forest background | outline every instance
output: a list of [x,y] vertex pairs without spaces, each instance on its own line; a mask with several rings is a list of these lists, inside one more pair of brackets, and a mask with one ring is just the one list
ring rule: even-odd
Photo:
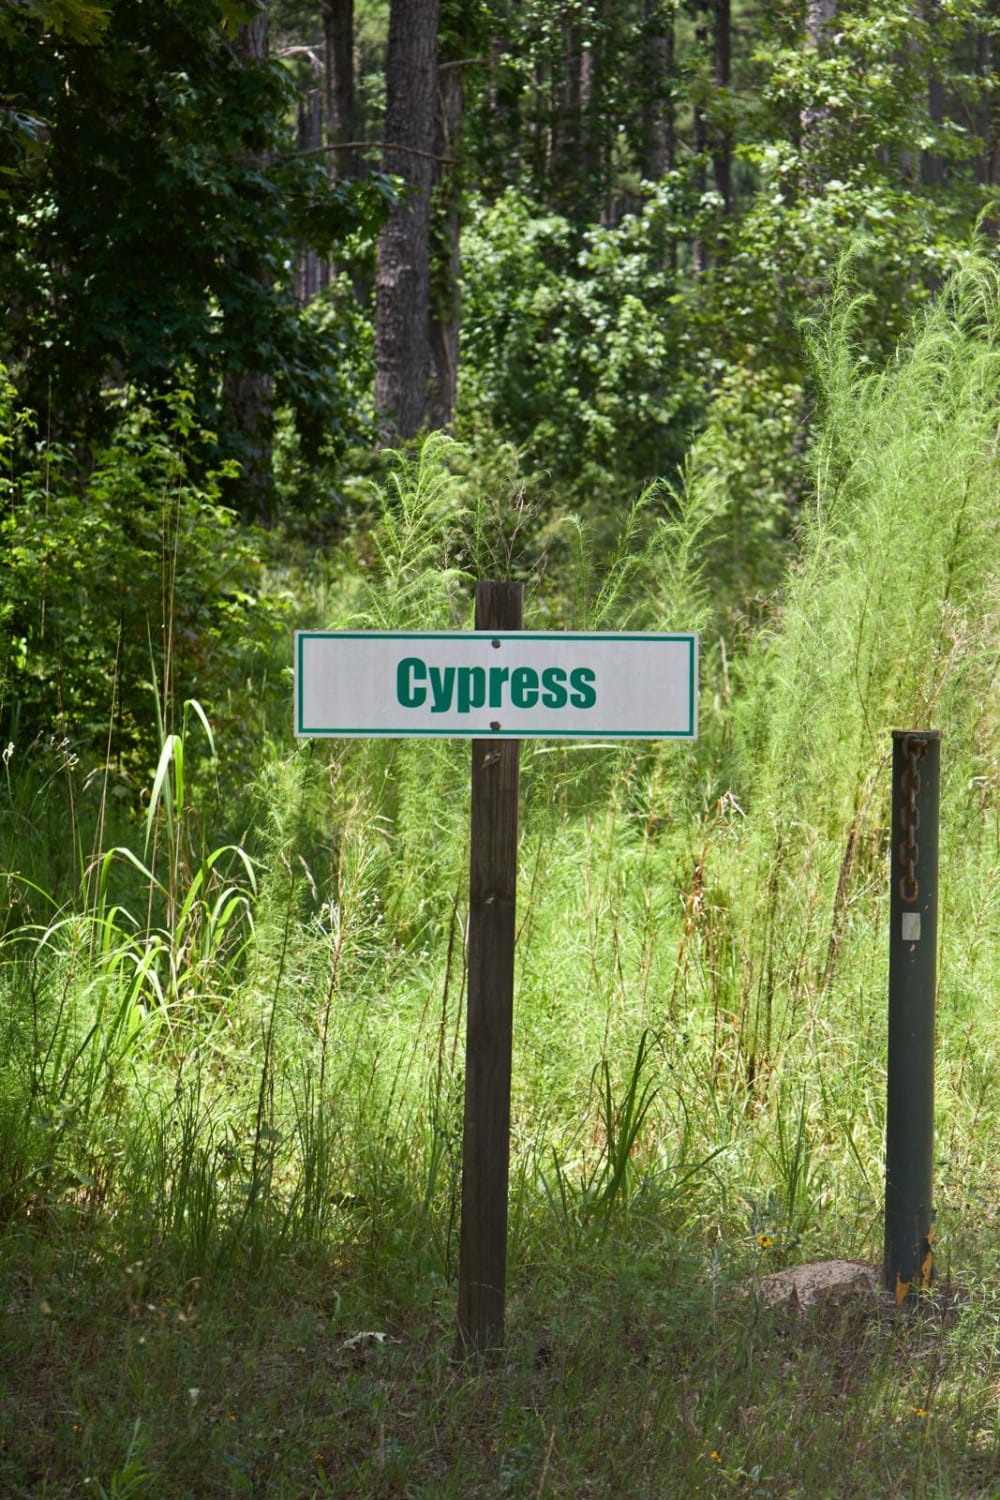
[[[1,1487],[6,1495],[994,1495],[1000,1483],[997,1213],[1000,533],[997,524],[999,17],[992,0],[522,0],[268,0],[5,0],[0,9],[0,900]],[[532,627],[701,631],[703,712],[695,747],[531,746],[523,765],[507,1348],[490,1369],[453,1363],[459,1199],[467,889],[467,750],[447,744],[295,745],[290,732],[293,628],[467,628],[477,577],[520,579]],[[889,730],[917,724],[943,729],[936,1285],[911,1316],[862,1300],[797,1319],[760,1299],[766,1272],[825,1254],[879,1260],[884,1129]]]

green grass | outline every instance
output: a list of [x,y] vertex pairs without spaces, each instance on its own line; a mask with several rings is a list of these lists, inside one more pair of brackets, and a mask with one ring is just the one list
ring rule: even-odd
[[455,1297],[441,1279],[425,1272],[379,1294],[361,1265],[293,1249],[258,1279],[238,1273],[178,1285],[150,1262],[127,1262],[81,1232],[57,1252],[26,1234],[5,1244],[4,1391],[0,1483],[10,1496],[100,1494],[169,1496],[595,1495],[984,1496],[995,1494],[998,1461],[995,1260],[987,1278],[910,1315],[867,1305],[791,1318],[757,1305],[752,1286],[765,1257],[700,1256],[653,1216],[623,1239],[515,1263],[505,1358],[491,1370],[453,1364]]
[[[551,1496],[986,1497],[1000,1493],[1000,1298],[996,1295],[1000,1033],[995,1003],[1000,907],[996,328],[993,272],[973,266],[943,297],[886,373],[864,376],[850,366],[851,308],[839,305],[818,355],[824,409],[811,454],[816,497],[782,588],[754,627],[735,621],[704,571],[716,478],[695,453],[682,495],[646,494],[602,572],[578,523],[563,521],[557,546],[516,507],[470,497],[461,451],[439,438],[404,458],[328,577],[302,579],[320,626],[460,627],[470,622],[473,574],[490,563],[528,579],[528,605],[545,625],[703,629],[702,737],[696,747],[525,746],[523,755],[506,1348],[494,1365],[455,1364],[464,1046],[468,746],[446,744],[284,745],[278,728],[264,738],[254,779],[230,789],[251,822],[226,827],[226,744],[193,699],[159,725],[160,752],[138,813],[93,803],[103,769],[14,748],[0,784],[6,910],[0,930],[0,1487],[3,1496]],[[889,732],[905,723],[944,729],[937,1135],[937,1285],[921,1303],[898,1312],[877,1300],[793,1316],[765,1307],[756,1290],[767,1272],[814,1258],[881,1258],[885,1087]]]

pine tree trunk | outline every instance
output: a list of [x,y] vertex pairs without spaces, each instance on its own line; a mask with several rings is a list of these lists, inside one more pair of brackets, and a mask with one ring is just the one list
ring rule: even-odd
[[642,174],[648,181],[658,181],[675,166],[675,132],[673,98],[673,82],[675,51],[673,10],[665,0],[644,0],[644,36],[643,61],[645,72],[642,106]]
[[[303,98],[299,98],[297,112],[297,145],[299,150],[305,152],[315,152],[321,149],[323,144],[323,94],[316,88]],[[317,296],[329,282],[329,266],[314,249],[308,247],[299,252],[296,268],[296,296],[300,305],[305,306]]]
[[[822,192],[829,174],[825,159],[830,133],[830,111],[826,105],[807,104],[800,113],[801,150],[804,169],[804,186],[807,191]],[[839,0],[807,0],[805,19],[805,38],[807,50],[813,51],[820,59],[829,56],[834,26],[837,18]]]
[[[272,372],[229,367],[223,375],[222,389],[223,399],[241,443],[243,470],[239,489],[249,502],[241,507],[265,524],[272,519],[273,489],[273,445],[274,425]],[[245,65],[262,64],[268,57],[268,12],[266,2],[249,23],[241,26],[233,44],[233,52]],[[246,321],[253,313],[237,311],[228,318],[226,333],[238,343],[244,333],[249,342],[254,333]],[[265,283],[268,273],[266,267],[257,265],[237,268],[246,276]]]
[[[707,191],[707,180],[704,159],[708,146],[708,134],[706,100],[700,89],[693,102],[692,129],[692,145],[697,162],[693,178],[695,189],[700,199]],[[692,270],[695,276],[703,274],[707,267],[707,249],[700,233],[693,238],[691,249]],[[695,40],[700,48],[704,48],[708,40],[708,31],[702,20],[695,28]]]
[[611,217],[611,206],[609,200],[609,146],[604,107],[605,79],[605,29],[607,21],[608,0],[598,0],[590,6],[591,35],[588,45],[583,48],[580,60],[580,99],[581,139],[577,173],[580,205],[587,204],[586,215],[607,223]]
[[[996,50],[994,35],[1000,16],[1000,4],[995,0],[988,0],[985,9],[986,26],[980,27],[976,32],[977,71],[980,81],[981,91],[975,126],[982,143],[977,172],[980,183],[992,187],[1000,185],[1000,101],[992,84]],[[997,233],[997,220],[992,210],[985,226],[995,238]]]
[[[325,94],[328,144],[346,143],[358,138],[356,114],[353,51],[354,24],[353,0],[323,0],[323,17],[325,48]],[[350,178],[358,175],[358,159],[355,150],[330,153],[331,176]]]
[[561,68],[558,72],[554,69],[551,89],[550,158],[552,184],[557,200],[570,209],[577,197],[583,136],[583,110],[584,72],[583,43],[579,14],[567,7],[559,22],[561,41]]
[[392,0],[386,66],[386,106],[383,170],[404,177],[407,189],[380,236],[376,277],[375,404],[384,426],[391,434],[405,439],[414,436],[425,422],[431,365],[430,338],[429,260],[430,205],[435,137],[439,0]]
[[438,126],[435,145],[436,152],[443,160],[436,164],[435,209],[439,216],[440,242],[430,305],[431,388],[428,411],[428,425],[435,429],[450,426],[456,402],[459,343],[459,298],[461,199],[460,168],[457,161],[461,148],[464,101],[461,63],[457,60],[439,66]]
[[[914,0],[919,12],[926,23],[930,54],[926,63],[927,111],[929,122],[936,130],[943,125],[953,107],[943,80],[938,71],[934,57],[935,45],[938,41],[941,16],[941,0]],[[944,157],[933,151],[921,150],[919,161],[919,176],[922,186],[939,189],[948,178],[948,167]],[[977,44],[977,72],[980,57]],[[984,34],[976,32],[977,41]]]
[[[942,125],[946,117],[947,109],[947,98],[943,84],[932,65],[928,70],[927,79],[927,101],[929,118],[935,127]],[[920,177],[923,185],[932,188],[940,188],[945,180],[945,162],[941,156],[931,151],[922,151],[920,159]]]
[[[730,0],[714,0],[713,79],[716,92],[721,95],[729,89],[731,72],[731,13]],[[724,125],[714,132],[713,153],[713,173],[715,190],[721,198],[725,212],[729,212],[732,204],[732,184],[731,180],[732,142],[728,128]]]

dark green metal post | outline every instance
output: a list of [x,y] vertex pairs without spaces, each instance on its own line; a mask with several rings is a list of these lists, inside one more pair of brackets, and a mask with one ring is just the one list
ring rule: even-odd
[[933,1208],[934,1066],[938,884],[938,835],[940,768],[940,731],[893,731],[888,1064],[884,1283],[901,1304],[913,1286],[929,1286],[933,1269]]

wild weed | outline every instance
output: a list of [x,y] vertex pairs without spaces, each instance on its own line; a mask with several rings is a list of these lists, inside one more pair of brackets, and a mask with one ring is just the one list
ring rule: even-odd
[[[289,747],[274,727],[240,807],[254,809],[253,827],[215,838],[216,777],[225,786],[230,746],[207,705],[162,704],[143,812],[126,838],[110,805],[103,839],[69,833],[73,895],[22,902],[0,922],[0,1190],[7,1369],[30,1357],[34,1378],[0,1404],[0,1486],[27,1494],[28,1445],[15,1428],[48,1378],[47,1411],[73,1412],[52,1471],[71,1490],[83,1472],[120,1493],[264,1488],[288,1495],[382,1493],[407,1484],[428,1493],[661,1493],[753,1492],[831,1494],[831,1453],[845,1500],[891,1470],[900,1493],[988,1493],[996,1461],[995,1150],[1000,1043],[991,991],[997,952],[997,560],[993,273],[972,268],[880,376],[852,360],[849,298],[817,345],[825,412],[813,459],[814,494],[780,598],[741,622],[711,593],[719,498],[694,459],[678,492],[651,490],[632,511],[605,567],[587,524],[565,516],[545,535],[518,498],[472,494],[469,457],[441,438],[399,458],[341,564],[347,587],[302,583],[310,624],[357,628],[467,628],[477,567],[547,578],[527,606],[537,623],[575,628],[704,629],[702,736],[695,747],[536,746],[524,753],[515,1000],[507,1358],[493,1375],[458,1381],[452,1368],[466,973],[467,747],[381,743]],[[887,730],[927,714],[944,730],[938,1199],[941,1265],[952,1267],[961,1320],[885,1321],[878,1309],[793,1322],[755,1303],[752,1289],[774,1265],[815,1254],[878,1257],[883,1183]],[[20,785],[17,748],[0,783],[20,837],[49,839],[65,770]],[[37,871],[7,857],[7,888],[27,890]],[[64,1350],[105,1348],[102,1376]]]

